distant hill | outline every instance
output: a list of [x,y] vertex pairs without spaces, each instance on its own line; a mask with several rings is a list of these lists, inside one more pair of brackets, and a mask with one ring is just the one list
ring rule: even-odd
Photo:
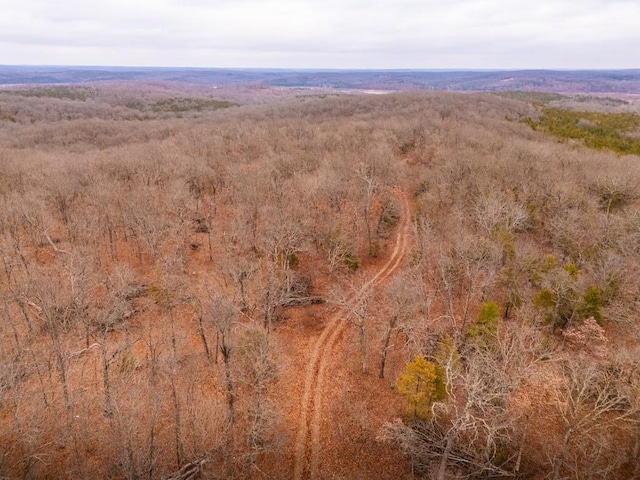
[[626,70],[592,70],[570,71],[536,70],[509,71],[457,70],[450,71],[432,70],[313,70],[257,69],[177,68],[122,67],[0,66],[0,85],[51,84],[60,84],[123,81],[150,82],[173,82],[198,85],[252,84],[275,87],[398,90],[508,91],[520,90],[566,93],[603,93],[640,94],[640,69]]

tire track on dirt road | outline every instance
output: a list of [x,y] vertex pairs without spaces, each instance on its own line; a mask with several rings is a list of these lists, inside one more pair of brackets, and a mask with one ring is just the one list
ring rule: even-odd
[[[307,366],[304,381],[304,389],[295,447],[294,480],[302,480],[306,469],[309,478],[313,479],[318,477],[323,383],[331,352],[337,340],[349,324],[343,318],[346,312],[342,309],[334,314],[315,344]],[[407,248],[410,223],[410,211],[408,201],[404,193],[393,189],[392,193],[401,200],[402,208],[402,221],[399,227],[393,251],[390,258],[380,270],[370,279],[363,286],[350,300],[351,301],[379,284],[394,273],[400,265]]]

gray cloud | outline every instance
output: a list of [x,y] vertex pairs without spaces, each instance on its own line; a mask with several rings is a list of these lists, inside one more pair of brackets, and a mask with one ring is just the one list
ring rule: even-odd
[[640,40],[637,20],[640,16],[640,2],[621,0],[539,0],[535,2],[508,0],[368,0],[156,0],[68,0],[56,3],[43,0],[0,0],[0,63],[164,65],[213,66],[388,68],[640,68],[640,54],[635,46]]

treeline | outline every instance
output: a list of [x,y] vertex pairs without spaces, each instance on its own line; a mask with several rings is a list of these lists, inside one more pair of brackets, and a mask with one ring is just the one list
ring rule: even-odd
[[211,95],[211,90],[181,88],[177,85],[162,87],[150,85],[145,89],[135,85],[118,87],[98,84],[92,87],[74,86],[47,86],[7,88],[0,90],[0,122],[31,124],[38,122],[49,122],[93,119],[108,120],[138,121],[185,116],[193,118],[194,114],[237,106],[237,103]]

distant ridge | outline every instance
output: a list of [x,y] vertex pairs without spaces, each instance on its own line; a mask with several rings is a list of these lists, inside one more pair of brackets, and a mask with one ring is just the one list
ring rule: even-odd
[[59,84],[70,84],[123,81],[134,82],[173,82],[197,85],[215,85],[248,84],[277,87],[320,88],[378,90],[412,90],[416,89],[466,91],[512,91],[516,90],[574,93],[640,94],[640,69],[612,70],[399,70],[272,69],[252,69],[140,67],[96,66],[0,66],[0,85]]

